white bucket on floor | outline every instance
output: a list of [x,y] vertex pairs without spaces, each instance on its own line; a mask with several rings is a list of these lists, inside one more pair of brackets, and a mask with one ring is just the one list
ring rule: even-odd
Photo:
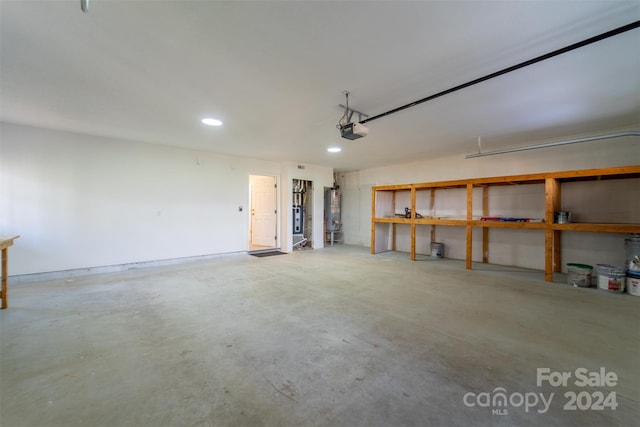
[[633,234],[631,238],[625,239],[626,259],[626,266],[627,270],[633,273],[640,273],[640,234]]
[[593,267],[590,265],[573,263],[569,263],[567,266],[568,273],[567,280],[570,285],[577,287],[591,287],[591,275]]
[[432,242],[431,245],[431,255],[432,257],[443,258],[444,256],[444,243]]
[[626,285],[628,293],[635,296],[640,296],[640,271],[639,273],[627,271],[626,281]]
[[598,287],[601,289],[607,290],[618,293],[624,292],[625,282],[626,276],[624,268],[603,264],[599,264],[595,267],[598,273]]

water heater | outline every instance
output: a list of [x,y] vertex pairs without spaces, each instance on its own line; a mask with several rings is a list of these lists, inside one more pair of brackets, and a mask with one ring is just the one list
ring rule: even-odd
[[333,188],[325,190],[325,212],[326,232],[339,231],[341,227],[341,195],[338,189]]

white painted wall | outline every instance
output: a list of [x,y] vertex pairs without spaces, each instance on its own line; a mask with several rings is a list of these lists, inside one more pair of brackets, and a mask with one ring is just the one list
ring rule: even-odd
[[[10,251],[10,275],[16,275],[242,251],[247,250],[249,174],[278,176],[281,191],[280,244],[284,251],[292,251],[291,183],[294,178],[314,181],[314,248],[323,248],[324,187],[333,186],[333,171],[329,168],[291,162],[282,163],[217,155],[212,153],[13,125],[2,123],[0,130],[0,235],[22,235]],[[338,177],[342,192],[345,243],[370,246],[371,186],[377,185],[640,164],[640,145],[636,139],[626,138],[467,160],[460,157],[444,158],[342,174]],[[577,220],[590,221],[605,218],[637,222],[640,209],[640,184],[603,183],[569,184],[564,190],[565,209],[572,210]],[[491,229],[490,262],[543,268],[543,237],[534,230],[517,231]],[[564,262],[617,263],[624,256],[623,235],[600,233],[565,233],[563,237]],[[531,198],[512,194],[492,194],[491,207],[536,213],[541,194],[534,186],[530,186]],[[438,227],[436,239],[445,243],[446,257],[464,258],[464,231],[458,228]],[[418,252],[429,254],[429,227],[418,232]],[[479,230],[474,233],[474,259],[481,259]],[[443,210],[454,209],[459,200],[439,200]],[[398,244],[408,246],[408,232],[400,230]]]
[[[291,204],[291,181],[293,177],[312,180],[317,189],[332,181],[332,169],[307,165],[304,171],[297,171],[297,165],[217,155],[213,153],[41,129],[2,123],[0,130],[0,189],[0,235],[21,235],[11,249],[9,274],[16,275],[105,266],[242,251],[248,250],[249,174],[281,176],[281,202]],[[315,191],[314,241],[322,243],[322,191]],[[284,208],[283,217],[288,225],[281,233],[281,241],[291,247],[291,219]]]
[[[346,243],[366,246],[370,246],[371,219],[371,187],[377,185],[400,184],[495,176],[608,167],[640,164],[640,140],[629,137],[465,160],[462,156],[427,160],[412,163],[339,174],[338,180],[343,192],[343,218]],[[640,222],[640,180],[573,183],[563,186],[563,210],[571,210],[577,222]],[[544,235],[542,231],[490,229],[489,261],[498,264],[519,266],[540,269],[544,269]],[[625,256],[624,247],[625,234],[564,232],[562,236],[563,263],[577,262],[595,265],[599,263],[622,265]],[[491,215],[542,217],[544,212],[544,188],[541,184],[490,189]],[[436,230],[436,240],[445,243],[445,255],[452,258],[465,259],[465,228],[440,226]],[[466,205],[465,190],[447,190],[436,194],[436,206],[439,214],[464,216]],[[417,232],[417,253],[429,254],[430,226],[419,226]],[[409,251],[410,231],[408,227],[397,227],[397,246],[399,251]],[[482,261],[480,229],[474,230],[473,261]],[[480,215],[481,200],[477,194],[474,198],[474,215]],[[418,212],[428,209],[428,202],[418,199]],[[396,206],[403,205],[401,196]],[[410,206],[409,198],[405,203]]]

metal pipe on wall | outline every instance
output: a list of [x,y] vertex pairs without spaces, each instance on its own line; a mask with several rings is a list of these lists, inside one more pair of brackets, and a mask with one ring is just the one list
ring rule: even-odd
[[615,138],[629,136],[640,136],[640,131],[634,131],[627,131],[581,138],[537,144],[499,149],[485,152],[481,152],[465,155],[465,159],[502,154],[510,153],[529,150],[551,147],[572,144],[592,141]]

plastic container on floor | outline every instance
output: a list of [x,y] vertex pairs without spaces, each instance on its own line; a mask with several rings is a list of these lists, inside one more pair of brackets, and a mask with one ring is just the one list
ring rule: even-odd
[[625,239],[626,260],[626,267],[629,271],[640,273],[640,234],[633,234],[629,239]]
[[444,243],[432,242],[431,245],[431,255],[432,257],[443,258],[444,256]]
[[640,272],[627,271],[626,278],[626,287],[628,294],[636,296],[640,296]]
[[568,284],[577,287],[591,287],[591,276],[593,268],[591,265],[582,264],[574,263],[568,263],[567,266],[568,275],[567,278]]
[[595,267],[598,274],[598,288],[617,293],[622,293],[624,292],[626,277],[625,268],[603,264],[599,264]]

